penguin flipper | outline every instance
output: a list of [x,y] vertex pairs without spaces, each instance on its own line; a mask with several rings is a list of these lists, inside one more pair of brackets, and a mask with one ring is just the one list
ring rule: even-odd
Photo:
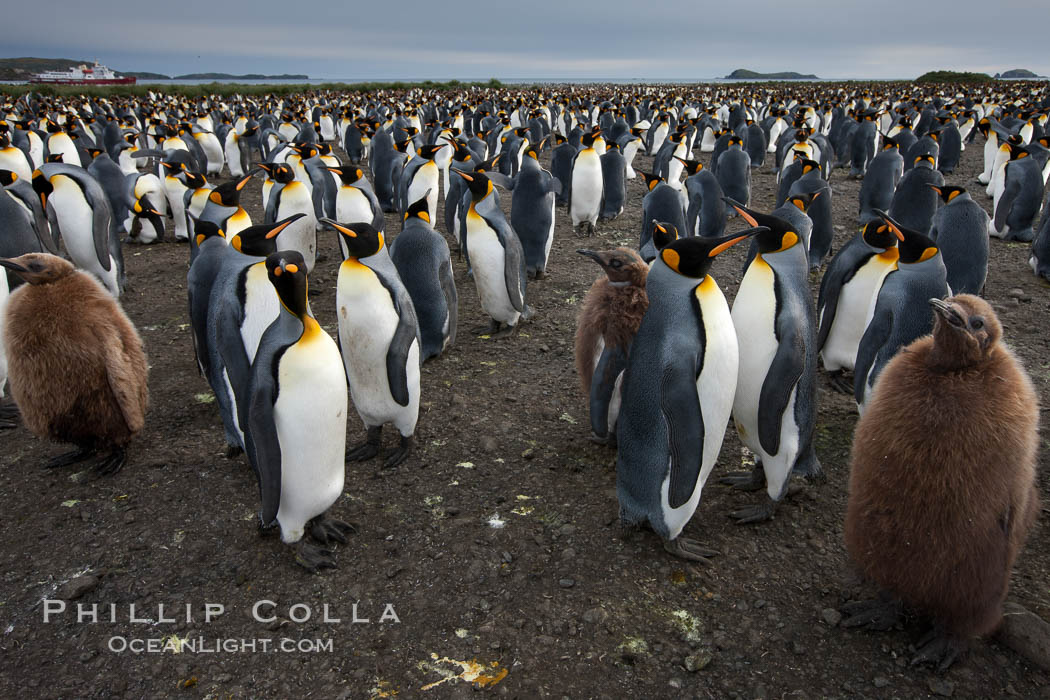
[[563,185],[560,179],[552,175],[550,181],[550,191],[556,195],[562,194],[563,189]]
[[1019,178],[1007,179],[1006,186],[997,204],[994,214],[994,227],[997,232],[1003,232],[1008,218],[1014,202],[1021,190],[1021,183]]
[[[112,209],[100,186],[97,193],[91,188],[84,184],[83,189],[85,197],[92,210],[92,233],[94,246],[97,259],[104,270],[108,272],[112,267],[110,247],[111,241]],[[101,197],[95,196],[102,193]]]
[[[492,215],[482,211],[475,207],[475,209],[483,218],[492,230],[496,232],[499,241],[505,252],[504,276],[509,299],[514,309],[523,313],[525,309],[526,274],[523,249],[516,234],[505,219],[501,220]],[[492,206],[498,208],[494,201]],[[465,216],[463,229],[465,232]]]
[[279,360],[285,348],[276,350],[267,341],[267,332],[261,341],[256,358],[257,367],[253,373],[250,405],[248,409],[248,424],[245,433],[246,452],[258,477],[261,502],[260,517],[263,527],[271,525],[277,517],[281,498],[281,448],[275,424],[274,407],[279,391],[277,373]]
[[696,384],[697,369],[689,357],[682,356],[674,358],[671,365],[665,367],[661,377],[660,396],[661,411],[667,430],[670,466],[668,496],[669,505],[673,508],[679,507],[688,501],[694,492],[701,470],[705,429]]
[[874,368],[878,354],[889,338],[892,330],[892,313],[885,309],[881,309],[877,306],[873,318],[869,323],[861,339],[854,371],[854,395],[857,402],[861,403],[866,399],[864,395],[868,377]]
[[280,202],[280,196],[284,186],[279,183],[275,183],[271,189],[265,206],[264,215],[264,224],[276,223],[276,215],[279,210]]
[[627,354],[624,347],[617,346],[611,347],[605,346],[593,371],[590,392],[590,416],[592,432],[597,436],[605,437],[609,431],[608,420],[609,409],[617,379],[626,367],[627,361]]
[[792,319],[785,319],[785,322],[778,323],[779,341],[777,349],[763,383],[759,398],[758,419],[759,440],[763,449],[770,455],[779,453],[779,446],[782,420],[792,394],[802,375],[805,363],[805,344],[799,324]]
[[391,285],[383,275],[377,273],[377,277],[391,296],[391,300],[398,315],[398,324],[392,337],[388,348],[386,360],[388,382],[392,398],[401,406],[407,406],[410,398],[407,376],[407,366],[412,343],[418,342],[419,332],[415,310],[410,298],[403,287],[399,290]]
[[852,262],[848,269],[843,266],[828,270],[822,278],[818,294],[817,312],[820,320],[816,348],[818,353],[823,348],[835,319],[838,301],[841,290],[853,277],[858,269],[864,266],[872,255],[865,255],[860,259]]
[[452,346],[455,342],[458,320],[458,294],[455,286],[451,258],[442,261],[439,271],[439,279],[443,295],[446,301],[449,326],[447,340],[447,345]]

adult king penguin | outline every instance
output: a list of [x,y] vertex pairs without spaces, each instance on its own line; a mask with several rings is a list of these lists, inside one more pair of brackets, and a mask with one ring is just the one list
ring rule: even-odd
[[715,256],[734,244],[766,229],[758,228],[717,239],[689,237],[672,242],[661,251],[647,279],[649,305],[630,350],[623,385],[623,402],[618,428],[617,485],[621,525],[628,528],[648,523],[661,538],[668,553],[688,560],[701,561],[717,553],[680,534],[697,509],[703,487],[717,459],[732,408],[739,353],[736,336],[726,299],[709,272]]

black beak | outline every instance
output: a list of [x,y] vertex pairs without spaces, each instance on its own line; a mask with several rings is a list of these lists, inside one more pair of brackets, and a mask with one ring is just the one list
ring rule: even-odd
[[964,326],[965,322],[961,315],[951,303],[946,300],[932,298],[927,301],[934,309],[934,311],[949,323],[956,326]]
[[605,266],[599,254],[595,251],[587,249],[579,249],[575,252],[590,258],[599,264]]
[[0,258],[0,265],[13,271],[13,272],[21,274],[29,271],[26,268],[10,259]]

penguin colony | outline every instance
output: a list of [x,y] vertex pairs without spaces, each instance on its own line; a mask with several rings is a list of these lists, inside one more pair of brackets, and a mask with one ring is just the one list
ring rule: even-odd
[[[214,390],[230,457],[244,453],[259,483],[261,528],[276,529],[309,571],[335,566],[331,545],[347,543],[350,526],[326,515],[344,489],[345,460],[369,460],[381,454],[383,425],[395,427],[399,444],[381,460],[388,469],[409,457],[419,416],[421,364],[454,349],[459,321],[451,253],[465,258],[488,323],[473,333],[512,336],[534,314],[527,288],[545,279],[557,217],[567,217],[576,236],[592,238],[624,211],[625,181],[641,175],[647,183],[636,249],[577,251],[603,268],[581,308],[575,362],[590,407],[592,439],[615,449],[621,523],[652,528],[674,556],[702,562],[717,553],[680,534],[697,509],[730,422],[755,460],[752,472],[721,476],[721,482],[767,497],[730,515],[741,524],[771,519],[793,476],[816,480],[823,471],[814,447],[821,366],[833,387],[853,395],[862,418],[854,448],[847,540],[857,566],[892,597],[929,613],[950,636],[925,646],[916,659],[947,666],[969,639],[995,628],[1010,570],[1034,517],[1035,394],[1002,340],[995,313],[979,298],[987,273],[988,237],[1031,243],[1031,271],[1050,281],[1050,215],[1037,224],[1050,167],[1050,96],[1044,87],[1007,94],[988,88],[861,92],[698,86],[692,89],[620,88],[602,96],[560,92],[336,94],[188,99],[151,93],[148,98],[21,98],[7,103],[0,125],[0,210],[7,231],[0,248],[11,286],[37,275],[12,257],[60,251],[117,299],[125,288],[124,243],[187,242],[190,325],[198,368]],[[910,578],[881,549],[875,518],[885,529],[917,527],[907,501],[890,493],[907,476],[875,463],[865,436],[880,415],[908,423],[937,385],[1003,407],[955,430],[972,437],[998,428],[1005,413],[1024,415],[996,455],[1009,464],[993,505],[984,490],[922,494],[930,499],[960,497],[1004,531],[995,560],[943,582]],[[317,236],[336,236],[342,256],[337,277],[338,344],[309,308],[309,274],[325,262],[317,256]],[[830,172],[838,167],[862,182],[855,236],[834,252]],[[961,153],[982,135],[984,167],[978,183],[948,183]],[[777,198],[767,213],[752,199],[751,172],[761,166],[777,174]],[[1009,374],[1009,386],[965,386],[944,376],[963,371]],[[738,242],[751,246],[743,273],[719,266],[718,255]],[[364,442],[346,448],[346,418],[352,406],[367,427]],[[28,424],[33,416],[24,379],[13,361],[11,382]],[[852,624],[885,627],[885,609],[855,607]],[[976,459],[958,448],[941,465],[943,482]],[[264,212],[248,212],[238,200],[245,187],[262,187]],[[964,597],[984,595],[982,608],[936,603],[939,595]],[[981,536],[960,527],[937,535],[951,546]],[[142,423],[125,434],[97,438],[119,452]],[[5,336],[16,338],[27,319],[12,312]],[[741,280],[731,304],[715,280]],[[387,212],[402,221],[400,233],[384,230]],[[640,152],[652,160],[648,172],[634,162]],[[940,550],[927,561],[951,567]],[[821,272],[816,305],[811,273]],[[991,198],[991,217],[974,198]]]

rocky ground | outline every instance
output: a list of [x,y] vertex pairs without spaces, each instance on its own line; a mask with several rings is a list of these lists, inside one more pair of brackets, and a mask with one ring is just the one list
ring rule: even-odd
[[[644,187],[641,178],[629,182],[628,208],[590,240],[577,240],[560,208],[548,280],[529,284],[528,297],[538,314],[513,338],[492,341],[467,332],[486,320],[462,261],[454,261],[460,300],[460,337],[449,354],[425,365],[416,452],[399,467],[381,472],[377,461],[347,464],[346,489],[333,514],[357,525],[357,533],[337,553],[339,569],[314,576],[295,566],[290,548],[257,533],[258,490],[246,460],[225,460],[221,425],[210,389],[195,369],[186,309],[187,247],[171,242],[125,248],[129,285],[123,304],[144,338],[151,364],[152,410],[122,473],[103,479],[40,467],[64,448],[34,438],[21,427],[5,433],[0,465],[3,541],[0,550],[0,642],[7,672],[0,675],[0,693],[8,697],[470,697],[475,690],[518,698],[730,697],[1050,697],[1047,674],[996,640],[982,640],[945,675],[907,666],[912,646],[926,629],[916,620],[883,635],[841,629],[839,606],[867,591],[851,569],[841,538],[855,409],[851,398],[832,392],[822,376],[817,451],[829,478],[819,485],[796,484],[771,523],[740,527],[726,514],[759,498],[710,482],[686,534],[722,552],[708,567],[671,559],[649,532],[624,541],[618,534],[614,452],[589,442],[588,413],[573,369],[572,344],[577,308],[599,269],[573,251],[578,248],[637,244]],[[1006,336],[1031,373],[1045,406],[1050,404],[1047,322],[1050,297],[1027,267],[1028,245],[992,241],[986,296],[1000,313]],[[1050,619],[1050,540],[1041,522],[1034,530],[1013,575],[1010,599]],[[312,307],[323,326],[333,334],[337,251],[334,233],[318,237],[325,258],[311,277]],[[854,231],[859,184],[838,169],[832,173],[837,250]],[[746,250],[740,245],[719,258],[712,273],[732,301]],[[753,207],[771,210],[776,184],[768,165],[754,172]],[[730,429],[714,478],[749,462]],[[948,182],[970,187],[982,164],[977,143]],[[259,182],[248,185],[243,199],[254,220],[262,220]],[[77,622],[77,608],[98,604],[99,622]],[[363,438],[363,426],[351,410],[349,441]],[[1039,486],[1050,503],[1046,448]],[[121,647],[152,639],[157,649],[137,653]],[[205,619],[207,604],[223,606],[224,613]],[[288,639],[294,651],[263,650]],[[177,640],[206,645],[196,652]],[[975,199],[991,207],[974,184]],[[401,228],[390,216],[388,234]]]

